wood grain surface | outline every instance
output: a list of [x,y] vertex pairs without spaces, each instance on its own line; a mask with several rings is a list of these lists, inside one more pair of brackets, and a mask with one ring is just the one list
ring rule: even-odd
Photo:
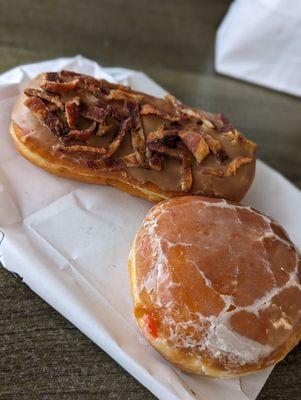
[[[122,66],[142,70],[185,103],[214,111],[223,111],[240,130],[259,144],[258,156],[301,188],[301,100],[296,98],[218,75],[214,71],[214,41],[216,29],[230,4],[229,0],[132,0],[38,1],[0,0],[0,72],[17,65],[62,56],[70,56],[80,53],[106,66]],[[36,295],[15,276],[0,268],[0,400],[23,399],[115,399],[142,400],[154,399],[153,395],[73,326]],[[301,396],[301,354],[300,346],[294,350],[274,369],[258,400],[299,400]]]

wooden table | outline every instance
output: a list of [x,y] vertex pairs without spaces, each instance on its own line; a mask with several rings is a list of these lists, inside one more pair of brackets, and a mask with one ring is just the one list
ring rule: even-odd
[[[80,53],[106,66],[122,66],[142,70],[184,102],[214,111],[223,111],[241,131],[259,144],[258,156],[301,188],[301,103],[299,99],[251,85],[215,74],[213,68],[215,32],[230,3],[228,0],[164,0],[41,1],[0,0],[0,72],[19,64],[57,57],[74,55]],[[154,399],[150,393],[100,349],[10,273],[0,268],[0,399],[130,399]],[[281,363],[276,367],[258,399],[300,399],[301,383],[301,354],[299,346]]]

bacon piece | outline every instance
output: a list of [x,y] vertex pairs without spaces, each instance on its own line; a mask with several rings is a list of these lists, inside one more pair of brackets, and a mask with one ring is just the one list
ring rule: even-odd
[[144,96],[142,95],[133,93],[118,89],[114,90],[113,89],[110,93],[106,98],[108,100],[115,100],[132,101],[140,103],[143,100]]
[[219,152],[222,148],[220,142],[215,139],[210,135],[206,133],[204,133],[204,137],[208,145],[210,150],[215,154]]
[[228,159],[229,158],[225,151],[222,149],[216,153],[215,156],[218,162],[222,163]]
[[99,98],[104,98],[104,95],[108,95],[110,93],[109,89],[105,86],[99,81],[98,80],[91,77],[84,76],[80,76],[78,85],[80,87]]
[[130,127],[130,119],[126,119],[121,125],[120,128],[117,132],[117,133],[109,145],[106,154],[104,155],[104,159],[110,158],[117,150],[119,147],[125,135],[128,131]]
[[187,192],[191,189],[192,183],[191,160],[191,156],[190,152],[184,144],[179,143],[177,149],[171,148],[156,142],[152,142],[146,146],[152,151],[154,151],[162,155],[165,155],[171,158],[174,158],[182,161],[182,166],[181,171],[182,169],[181,189],[183,192]]
[[52,148],[56,151],[61,151],[69,153],[74,153],[78,152],[89,153],[98,154],[103,156],[106,152],[106,149],[102,147],[96,147],[84,145],[75,145],[67,146],[63,144],[57,144]]
[[105,124],[106,117],[108,113],[106,107],[102,108],[97,106],[91,105],[92,106],[87,106],[83,107],[80,111],[80,114],[84,117],[90,120],[98,122],[103,125]]
[[146,155],[145,138],[144,132],[139,111],[139,105],[135,103],[128,103],[127,106],[131,119],[132,127],[131,134],[131,138],[133,150],[136,155],[137,160],[142,164],[144,164]]
[[46,104],[38,97],[28,97],[24,103],[37,118],[43,126],[47,127],[53,134],[59,135],[67,133],[65,128],[60,120],[54,112],[50,111]]
[[59,82],[59,74],[55,72],[49,72],[44,74],[44,79],[48,81],[57,82]]
[[150,160],[153,154],[151,150],[146,147],[146,153],[145,153],[147,161],[148,160]]
[[64,78],[65,77],[75,78],[78,77],[83,76],[85,75],[74,71],[66,70],[61,70],[59,73],[60,76]]
[[80,112],[80,106],[79,108],[80,102],[80,101],[78,97],[75,97],[75,98],[65,103],[65,110],[67,122],[69,127],[73,129],[76,129],[76,121],[79,116]]
[[223,177],[227,176],[236,175],[236,173],[240,166],[242,165],[251,163],[253,160],[252,158],[244,157],[238,157],[233,160],[225,167],[219,170],[205,169],[202,172],[205,174],[207,174],[219,177]]
[[126,86],[121,84],[109,82],[103,79],[100,79],[99,82],[105,86],[110,89],[119,90],[127,91],[131,91],[131,90],[130,86]]
[[182,105],[181,104],[173,95],[169,94],[165,95],[164,99],[172,104],[174,108],[177,108]]
[[202,162],[202,161],[209,153],[210,152],[209,147],[201,133],[191,130],[182,130],[178,132],[178,134],[183,141],[191,152],[192,152],[198,163]]
[[65,82],[60,82],[46,81],[40,85],[42,89],[46,90],[50,92],[59,94],[63,95],[68,93],[71,91],[75,90],[78,84],[79,81],[80,80],[76,79],[71,81]]
[[153,106],[149,104],[145,104],[141,107],[140,114],[143,115],[147,115],[151,114],[152,115],[156,115],[166,120],[173,121],[179,121],[181,118],[178,116],[176,116],[172,115],[160,110]]
[[165,128],[167,127],[163,126],[161,127],[155,131],[151,132],[147,135],[146,142],[147,144],[156,141],[162,141],[167,138],[173,138],[177,137],[179,133],[179,129],[167,129]]
[[25,95],[29,97],[37,97],[41,99],[45,100],[52,103],[60,110],[64,110],[64,106],[62,102],[60,100],[59,96],[53,94],[47,93],[44,90],[28,88],[24,90]]
[[89,105],[104,106],[105,104],[105,102],[100,99],[93,94],[83,89],[78,88],[77,91],[78,92],[83,103],[89,106]]
[[221,162],[222,162],[229,158],[223,149],[219,141],[215,139],[210,135],[208,133],[204,133],[204,138],[210,150],[215,156],[218,161]]
[[97,96],[103,97],[105,93],[107,95],[110,91],[107,84],[105,80],[99,80],[90,76],[78,73],[72,71],[62,70],[59,75],[63,78],[70,78],[77,79],[79,80],[78,87],[80,87],[84,89]]
[[147,144],[147,148],[152,151],[156,152],[160,154],[168,156],[168,157],[177,159],[181,160],[182,158],[182,156],[178,149],[171,148],[167,146],[157,142],[154,142]]
[[220,113],[219,113],[215,115],[215,119],[214,122],[218,132],[226,132],[232,130],[234,130],[234,127],[224,115]]
[[94,120],[93,122],[87,129],[81,130],[70,130],[68,134],[65,136],[64,137],[64,141],[67,140],[71,139],[78,140],[85,140],[92,136],[96,128],[97,124]]
[[109,115],[110,116],[120,122],[121,122],[131,116],[128,107],[129,106],[125,104],[122,108],[120,107],[114,107],[110,105],[107,105],[107,107]]
[[199,110],[195,110],[181,105],[180,109],[181,111],[181,113],[185,113],[187,115],[191,117],[193,117],[197,119],[203,120],[205,117],[203,112]]
[[205,118],[203,119],[202,120],[203,124],[208,128],[210,129],[214,129],[215,127],[215,126],[212,122]]
[[252,151],[252,155],[254,153],[257,147],[255,143],[247,139],[235,129],[232,130],[227,132],[222,133],[224,134],[223,135],[231,139],[231,142],[234,144],[240,143],[243,147],[248,148]]
[[213,123],[212,125],[213,114],[210,113],[202,110],[195,109],[188,107],[177,101],[177,100],[174,96],[170,95],[165,95],[165,99],[171,103],[175,109],[178,115],[185,114],[190,117],[192,117],[202,121],[207,120],[212,126],[213,129],[214,127]]
[[181,182],[181,188],[182,192],[187,192],[191,189],[192,185],[192,181],[191,160],[191,154],[187,147],[183,144],[181,142],[178,146],[178,150],[180,151],[182,155],[181,174],[182,175]]

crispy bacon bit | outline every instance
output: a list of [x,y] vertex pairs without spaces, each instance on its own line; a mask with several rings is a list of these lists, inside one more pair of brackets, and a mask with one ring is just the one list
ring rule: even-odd
[[228,157],[221,145],[220,142],[215,139],[210,135],[208,133],[204,133],[204,138],[210,150],[215,156],[218,161],[221,162],[225,161]]
[[226,131],[234,130],[234,127],[224,115],[220,113],[219,113],[215,115],[215,124],[218,131],[219,132],[228,132]]
[[[179,115],[183,114],[194,118],[202,121],[206,120],[208,124],[212,124],[213,129],[215,127],[214,126],[211,120],[214,119],[214,115],[210,113],[202,110],[198,110],[188,107],[177,101],[177,100],[174,96],[170,95],[165,95],[165,99],[171,103],[175,109],[178,115]],[[207,126],[210,127],[212,126]]]
[[75,98],[65,103],[65,107],[66,117],[68,125],[71,129],[76,129],[76,121],[79,116],[80,112],[80,106],[79,108],[80,102],[80,101],[78,97],[75,97]]
[[97,97],[102,98],[110,92],[108,88],[107,88],[99,81],[91,77],[83,76],[85,77],[80,77],[79,80],[78,86],[86,90],[91,93]]
[[78,88],[77,91],[78,92],[83,103],[89,106],[95,105],[98,106],[105,106],[105,102],[103,101],[98,97],[97,97],[93,94],[83,89]]
[[150,104],[145,104],[141,107],[140,114],[143,115],[147,115],[151,114],[152,115],[156,115],[166,120],[173,121],[179,121],[181,118],[178,116],[172,115],[160,110],[152,105]]
[[210,121],[208,119],[204,118],[202,121],[204,125],[208,128],[213,129],[215,128],[214,124]]
[[87,129],[81,130],[70,130],[68,134],[65,136],[64,137],[64,141],[72,139],[77,140],[85,140],[92,136],[96,128],[97,124],[94,120],[93,122]]
[[181,184],[181,188],[182,192],[187,192],[191,189],[192,185],[192,181],[191,160],[191,154],[190,152],[184,144],[180,143],[178,146],[178,150],[181,152],[182,156],[181,175],[182,173]]
[[200,120],[202,121],[206,120],[206,121],[210,122],[208,118],[212,118],[212,116],[211,114],[204,111],[192,109],[193,108],[186,107],[181,105],[181,112],[184,113],[189,116]]
[[41,84],[41,88],[50,92],[59,94],[63,95],[68,93],[71,91],[75,90],[78,84],[79,81],[80,80],[76,79],[71,81],[65,82],[61,82],[45,81],[45,82]]
[[102,156],[106,153],[106,149],[102,147],[96,147],[84,145],[74,145],[68,146],[59,143],[52,148],[56,151],[61,151],[69,153],[73,153],[80,152],[97,154]]
[[49,93],[48,93],[43,90],[29,88],[24,90],[25,95],[26,95],[29,97],[37,97],[52,103],[60,110],[64,110],[64,106],[59,97],[59,96]]
[[244,140],[244,138],[237,130],[233,130],[233,131],[224,132],[223,135],[227,137],[231,140],[231,142],[235,144],[238,143],[242,143]]
[[120,128],[117,132],[115,136],[109,145],[106,154],[104,155],[104,159],[110,158],[117,150],[119,147],[124,137],[128,131],[130,127],[130,119],[126,119],[121,125]]
[[146,156],[146,160],[150,160],[153,154],[151,150],[149,150],[146,146],[146,154],[145,152]]
[[169,157],[177,159],[182,161],[182,170],[181,189],[184,193],[190,190],[192,185],[191,158],[191,154],[185,145],[179,142],[177,149],[171,148],[156,142],[151,142],[147,146],[150,150]]
[[48,72],[50,73],[45,73],[44,78],[46,81],[59,82],[59,74],[55,72]]
[[227,132],[222,133],[224,134],[223,135],[230,138],[232,143],[235,144],[240,143],[243,147],[251,149],[252,153],[254,153],[257,147],[255,143],[247,139],[242,135],[235,129],[232,130]]
[[84,75],[74,71],[66,70],[61,70],[59,73],[60,76],[63,77],[68,77],[73,78],[77,77],[84,76]]
[[80,113],[82,116],[90,120],[98,122],[101,124],[105,124],[105,123],[107,112],[106,108],[101,108],[97,106],[86,106],[81,108]]
[[218,162],[222,163],[228,159],[228,156],[224,150],[225,149],[222,149],[218,151],[215,155],[216,158]]
[[166,100],[171,103],[174,108],[177,109],[183,105],[179,102],[178,101],[173,95],[169,94],[164,97],[165,99]]
[[106,81],[104,80],[99,80],[90,76],[70,71],[69,71],[64,70],[60,72],[60,76],[64,78],[71,78],[75,79],[75,78],[79,80],[78,87],[82,88],[97,96],[103,97],[104,94],[108,94],[110,92],[109,87]]
[[58,107],[54,104],[53,103],[49,103],[47,104],[46,102],[47,107],[50,112],[54,112],[55,114],[58,110]]
[[29,97],[24,103],[37,118],[43,126],[46,126],[53,134],[59,135],[67,133],[65,128],[64,128],[63,124],[60,120],[55,114],[54,112],[50,111],[46,104],[38,97]]
[[160,154],[168,156],[168,157],[177,159],[181,160],[182,158],[182,156],[178,149],[171,148],[167,146],[157,142],[154,142],[147,144],[147,148],[152,151],[156,152]]
[[114,90],[113,89],[110,93],[106,98],[108,100],[114,100],[133,101],[139,103],[143,100],[144,96],[142,95],[137,94],[133,93],[118,89]]
[[191,130],[181,130],[178,134],[183,141],[191,152],[192,152],[198,163],[202,162],[202,161],[209,153],[210,152],[209,147],[201,133]]
[[251,163],[253,160],[252,158],[242,157],[238,157],[233,160],[224,168],[217,170],[208,169],[204,169],[202,172],[205,174],[213,175],[214,176],[221,177],[235,175],[240,166],[242,165]]
[[127,91],[131,91],[131,88],[128,86],[123,85],[106,81],[107,80],[100,79],[99,82],[105,86],[110,89],[119,90]]
[[137,159],[143,165],[145,161],[145,150],[146,152],[145,143],[145,137],[143,128],[139,111],[139,105],[135,103],[128,103],[127,106],[131,118],[132,128],[131,134],[132,146]]
[[147,144],[156,141],[163,141],[168,138],[173,138],[177,137],[180,131],[178,130],[180,129],[166,129],[166,127],[164,125],[155,131],[151,132],[147,135],[146,142]]
[[130,116],[125,106],[123,109],[117,108],[115,108],[109,105],[107,105],[107,108],[108,116],[115,119],[120,122],[121,122],[125,119],[126,119]]

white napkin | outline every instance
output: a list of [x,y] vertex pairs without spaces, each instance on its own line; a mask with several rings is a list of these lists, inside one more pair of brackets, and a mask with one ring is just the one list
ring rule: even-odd
[[301,0],[235,0],[230,8],[218,30],[216,40],[215,67],[217,72],[298,96],[301,96]]
[[[109,187],[85,184],[53,176],[34,166],[19,155],[15,149],[8,131],[11,109],[21,89],[28,80],[43,71],[53,71],[61,69],[71,69],[131,85],[132,87],[161,97],[166,92],[142,73],[118,68],[102,68],[90,60],[77,56],[18,67],[2,75],[0,81],[0,226],[5,235],[1,247],[2,261],[7,269],[18,273],[29,287],[50,304],[118,362],[161,400],[254,400],[272,369],[239,379],[219,380],[185,374],[173,367],[142,340],[133,317],[128,280],[127,263],[130,246],[138,226],[152,205],[148,202]],[[279,174],[261,162],[258,162],[255,181],[245,201],[259,209],[278,218],[299,246],[301,237],[301,219],[300,210],[301,193]]]

